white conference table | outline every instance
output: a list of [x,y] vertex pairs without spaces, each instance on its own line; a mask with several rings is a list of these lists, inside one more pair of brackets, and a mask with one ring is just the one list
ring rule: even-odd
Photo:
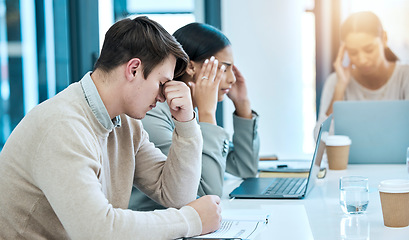
[[[222,209],[264,209],[271,212],[270,220],[266,227],[256,238],[256,240],[275,239],[295,239],[299,240],[308,239],[322,240],[343,239],[369,239],[373,240],[382,239],[389,240],[409,239],[409,227],[399,228],[390,228],[384,226],[379,193],[377,189],[380,181],[388,179],[409,179],[409,174],[404,164],[382,164],[377,165],[367,164],[349,164],[346,170],[328,170],[325,179],[317,179],[314,187],[310,193],[303,199],[295,200],[229,199],[228,194],[241,183],[241,179],[231,176],[226,177],[222,201]],[[345,215],[342,211],[339,202],[339,178],[342,176],[350,176],[352,175],[365,176],[369,178],[369,204],[366,213],[358,216]]]

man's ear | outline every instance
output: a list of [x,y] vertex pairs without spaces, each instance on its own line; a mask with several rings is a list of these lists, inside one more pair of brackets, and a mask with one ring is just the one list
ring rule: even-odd
[[140,59],[138,58],[133,58],[127,62],[125,73],[127,81],[133,81],[131,80],[135,79],[138,74],[142,74],[142,64]]

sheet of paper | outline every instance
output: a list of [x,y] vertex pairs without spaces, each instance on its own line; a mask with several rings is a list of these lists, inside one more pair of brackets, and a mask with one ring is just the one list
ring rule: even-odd
[[222,214],[222,218],[225,220],[233,220],[252,221],[256,221],[267,222],[271,214],[271,212],[263,209],[223,209]]
[[308,172],[310,168],[311,164],[311,160],[277,160],[273,161],[260,161],[259,164],[259,170],[262,171],[283,172]]
[[[283,204],[265,204],[260,205],[260,209],[227,209],[222,211],[222,216],[240,216],[239,219],[251,216],[253,216],[256,221],[230,220],[225,219],[221,228],[217,231],[213,233],[201,236],[198,238],[207,238],[211,239],[224,238],[232,238],[234,237],[253,240],[276,239],[297,240],[301,239],[306,240],[313,240],[314,238],[310,226],[308,217],[304,205],[300,204],[283,205]],[[268,215],[268,223],[264,225],[263,221],[257,221]],[[247,237],[246,235],[250,233]]]
[[205,235],[199,237],[204,238],[213,238],[217,239],[222,238],[234,238],[249,239],[253,239],[257,235],[259,231],[261,231],[265,224],[261,222],[255,221],[245,221],[227,220],[223,220],[220,229],[215,232]]
[[253,239],[264,229],[266,224],[268,224],[268,219],[270,215],[270,212],[265,210],[259,209],[227,209],[222,211],[222,218],[223,218],[220,229],[212,233],[200,236],[200,238],[212,238],[216,239],[221,238],[230,238]]
[[275,172],[267,171],[269,172],[262,171],[259,173],[259,177],[262,178],[307,178],[309,174],[308,172]]

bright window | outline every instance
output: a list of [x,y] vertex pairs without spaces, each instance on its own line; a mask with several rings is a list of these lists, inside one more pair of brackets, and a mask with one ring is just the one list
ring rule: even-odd
[[0,150],[11,132],[25,115],[35,106],[41,102],[53,96],[58,92],[67,87],[70,77],[70,64],[69,45],[67,0],[54,1],[50,0],[32,0],[6,1],[2,0],[0,4],[0,125]]
[[197,21],[196,12],[199,7],[198,1],[192,0],[180,0],[176,1],[158,0],[152,0],[148,1],[144,0],[126,0],[125,12],[129,13],[128,17],[132,18],[141,15],[147,16],[151,19],[156,21],[164,27],[168,32],[172,34],[179,28],[187,24],[192,22]]

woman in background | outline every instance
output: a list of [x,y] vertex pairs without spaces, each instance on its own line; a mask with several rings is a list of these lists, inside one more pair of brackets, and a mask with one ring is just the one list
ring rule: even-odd
[[[175,80],[184,81],[191,89],[193,105],[196,109],[203,137],[202,170],[201,178],[198,190],[198,196],[212,194],[222,196],[224,173],[226,172],[242,178],[254,177],[257,173],[259,157],[259,139],[257,130],[258,122],[258,116],[250,107],[245,79],[235,65],[230,41],[221,31],[209,25],[200,23],[191,23],[177,30],[173,35],[189,56],[190,61],[184,75]],[[143,121],[144,129],[149,133],[150,139],[166,156],[171,145],[174,126],[167,102],[157,104],[156,108],[149,111]],[[223,100],[227,96],[234,104],[233,122],[234,132],[231,144],[229,135],[226,130],[216,124],[216,113],[217,103]],[[152,210],[162,207],[151,200],[138,190],[134,188],[128,208],[142,210]],[[201,71],[209,64],[217,64],[219,71],[224,71],[224,77],[219,73],[213,80],[202,76]]]
[[[387,36],[378,17],[373,12],[358,12],[349,16],[341,26],[340,37],[341,35],[341,45],[338,52],[338,55],[333,65],[336,72],[331,74],[325,82],[322,94],[321,99],[318,121],[315,127],[315,136],[317,135],[320,125],[333,111],[333,103],[337,101],[348,101],[353,100],[357,101],[380,100],[404,100],[409,99],[409,65],[403,65],[398,62],[398,58],[387,45]],[[349,62],[347,66],[343,66],[345,52],[349,58]]]

